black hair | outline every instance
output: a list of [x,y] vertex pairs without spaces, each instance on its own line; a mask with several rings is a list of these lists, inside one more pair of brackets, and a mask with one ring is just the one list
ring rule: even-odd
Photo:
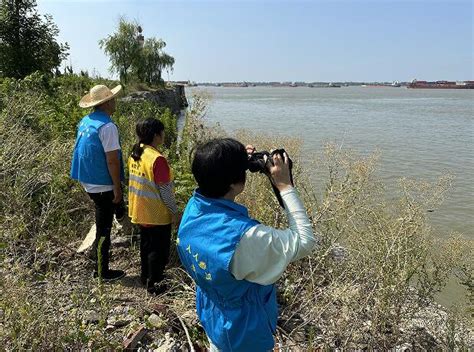
[[230,189],[230,184],[245,183],[246,177],[246,171],[248,167],[248,158],[246,150],[243,144],[234,139],[228,138],[217,138],[200,145],[196,149],[192,165],[192,172],[199,186],[201,192],[204,196],[212,198],[219,198],[225,195]]
[[148,119],[138,121],[136,124],[136,134],[138,138],[138,143],[134,144],[132,148],[131,156],[135,161],[139,160],[144,150],[141,144],[145,144],[150,145],[153,141],[156,134],[160,134],[164,130],[164,126],[162,122],[154,118],[146,118]]

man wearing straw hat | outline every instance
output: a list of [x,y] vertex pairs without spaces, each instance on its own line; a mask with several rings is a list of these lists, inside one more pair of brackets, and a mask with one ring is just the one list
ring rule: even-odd
[[[120,84],[111,90],[104,85],[96,85],[79,101],[79,106],[83,108],[94,108],[92,112],[84,117],[79,123],[71,168],[71,177],[79,181],[95,204],[95,211],[96,233],[92,249],[95,263],[94,277],[100,277],[105,281],[111,281],[119,279],[125,275],[122,270],[109,270],[109,261],[110,237],[114,213],[118,219],[123,217],[124,213],[121,183],[124,179],[124,170],[117,126],[111,121],[111,116],[115,111],[116,102],[115,98],[121,89]],[[100,255],[97,253],[100,247]]]

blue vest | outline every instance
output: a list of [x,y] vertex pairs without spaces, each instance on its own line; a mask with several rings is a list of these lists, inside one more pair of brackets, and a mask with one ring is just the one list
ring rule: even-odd
[[258,224],[256,220],[251,219],[246,208],[232,201],[204,197],[197,190],[186,206],[179,229],[177,243],[178,252],[183,265],[196,283],[196,300],[197,314],[206,333],[213,343],[222,351],[270,351],[274,346],[273,334],[276,329],[278,311],[275,285],[264,286],[244,280],[236,280],[230,272],[230,263],[242,235],[250,228]]
[[[106,124],[112,122],[111,118],[103,112],[96,110],[83,118],[79,123],[71,167],[71,178],[81,182],[99,185],[114,185],[108,170],[106,156],[104,149],[99,137],[99,129]],[[124,170],[121,150],[119,150],[121,180],[124,180]]]

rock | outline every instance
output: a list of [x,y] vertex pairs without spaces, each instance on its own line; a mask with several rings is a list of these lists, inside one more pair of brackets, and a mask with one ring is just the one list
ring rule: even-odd
[[130,316],[128,315],[126,316],[112,316],[108,319],[107,320],[107,324],[112,325],[116,327],[122,327],[127,325],[134,319]]
[[330,250],[330,255],[333,260],[337,262],[340,262],[345,260],[348,256],[348,250],[345,248],[336,243],[337,244],[334,244]]
[[97,312],[93,311],[86,311],[84,315],[84,320],[86,324],[95,324],[99,322],[100,318],[99,314]]
[[169,108],[174,114],[177,114],[188,105],[185,95],[184,91],[184,87],[178,85],[173,87],[164,88],[152,91],[139,91],[131,93],[127,96],[121,99],[121,101],[135,103],[133,102],[149,101],[153,102],[160,106],[165,108]]
[[107,325],[105,329],[106,330],[104,331],[109,333],[115,330],[117,328],[113,325]]
[[169,332],[168,332],[165,334],[165,338],[161,345],[158,348],[154,349],[154,352],[166,352],[171,351],[176,349],[176,343],[172,337],[171,336]]
[[149,325],[155,328],[159,329],[165,326],[166,324],[164,320],[156,314],[155,315],[154,313],[149,316],[148,320],[147,320]]

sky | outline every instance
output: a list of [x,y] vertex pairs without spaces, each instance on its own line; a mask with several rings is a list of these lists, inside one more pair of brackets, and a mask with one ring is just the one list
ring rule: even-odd
[[415,78],[419,80],[474,80],[473,15],[473,0],[405,0],[259,1],[255,0],[239,1],[179,1],[37,0],[39,12],[51,14],[60,31],[58,40],[70,44],[70,56],[68,61],[76,72],[82,69],[106,77],[111,77],[108,58],[98,45],[98,41],[115,32],[120,15],[131,21],[136,20],[142,25],[144,36],[162,38],[167,44],[165,51],[176,59],[173,73],[163,75],[165,79],[201,82],[255,81],[410,81]]

